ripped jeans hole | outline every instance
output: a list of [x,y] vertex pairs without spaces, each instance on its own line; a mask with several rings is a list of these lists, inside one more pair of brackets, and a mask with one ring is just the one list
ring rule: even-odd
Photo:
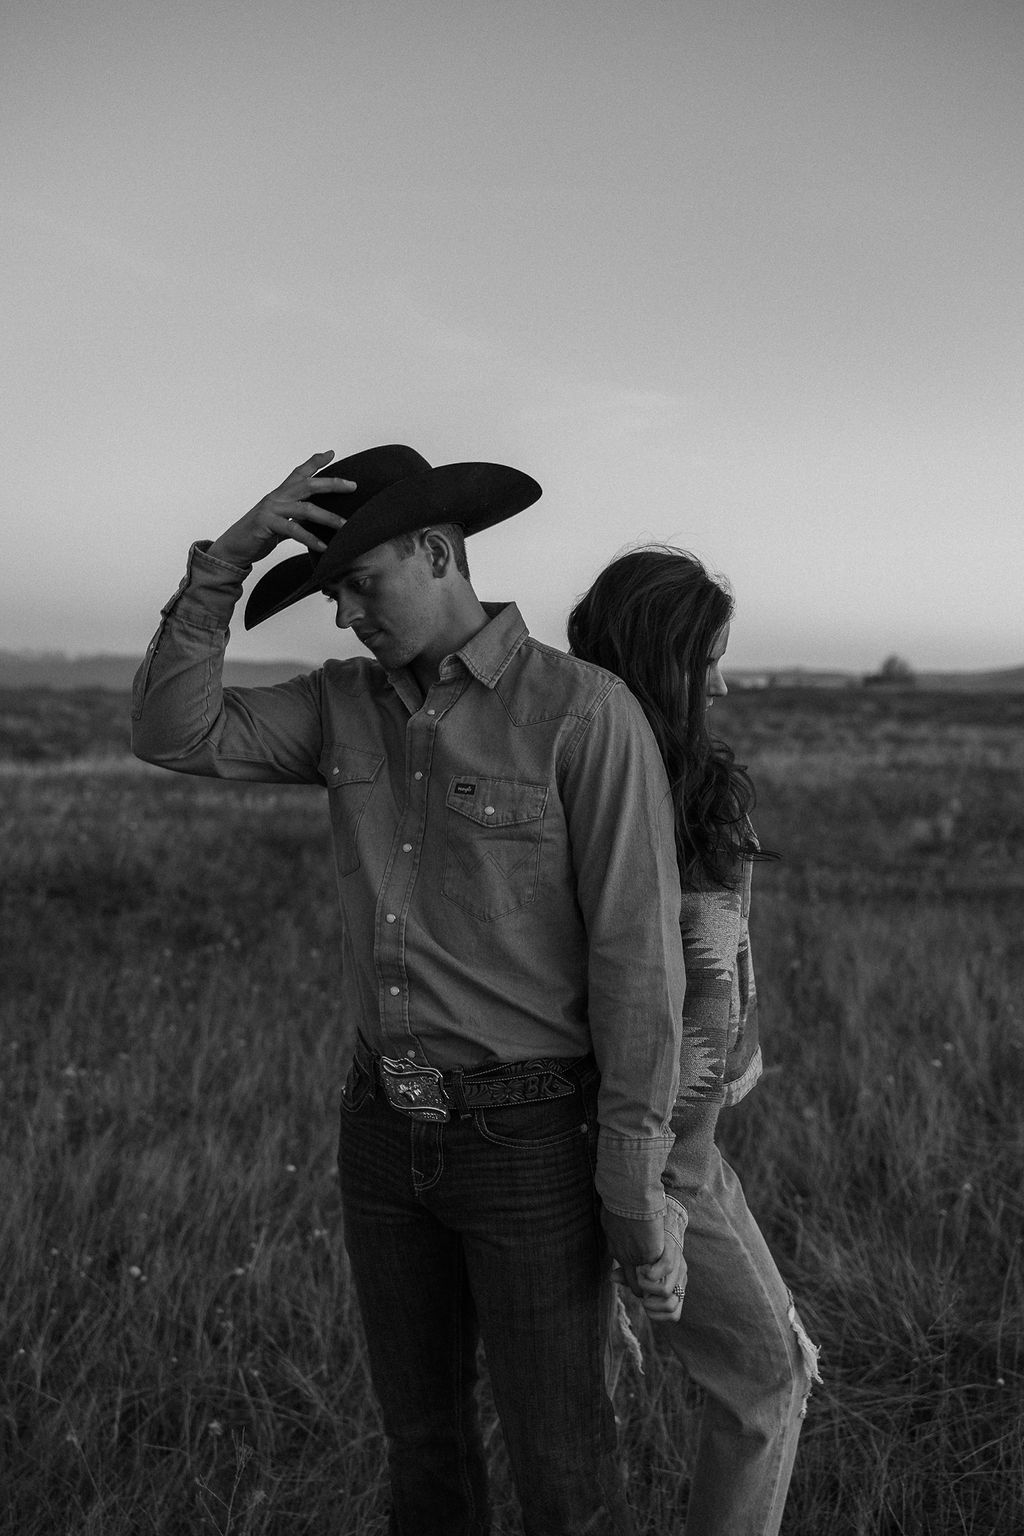
[[800,1411],[800,1418],[806,1417],[812,1383],[823,1384],[818,1366],[820,1347],[811,1340],[800,1318],[791,1294],[787,1317],[796,1337],[807,1376],[807,1390],[804,1396]]

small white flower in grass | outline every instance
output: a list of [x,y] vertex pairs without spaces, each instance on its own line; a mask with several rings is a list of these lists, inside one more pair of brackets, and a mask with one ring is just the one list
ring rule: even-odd
[[223,1435],[223,1426],[221,1422],[217,1420],[211,1420],[207,1427],[208,1433],[216,1437]]
[[285,1163],[285,1171],[289,1173],[295,1173],[297,1169],[296,1165],[292,1163]]

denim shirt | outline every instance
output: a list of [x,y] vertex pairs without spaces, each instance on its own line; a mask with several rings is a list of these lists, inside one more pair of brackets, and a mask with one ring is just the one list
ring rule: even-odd
[[458,652],[446,658],[425,699],[409,671],[386,672],[372,659],[337,660],[273,688],[221,689],[221,666],[231,614],[247,570],[216,560],[198,544],[134,682],[132,747],[139,757],[177,771],[229,779],[317,784],[327,791],[342,918],[341,1014],[345,1027],[381,1053],[447,1069],[542,1057],[573,1058],[593,1050],[601,1073],[596,1186],[607,1208],[626,1217],[649,1217],[665,1210],[661,1175],[672,1141],[670,1123],[682,1050],[683,963],[671,800],[659,751],[641,710],[619,679],[531,639],[515,605],[486,607],[491,621]]

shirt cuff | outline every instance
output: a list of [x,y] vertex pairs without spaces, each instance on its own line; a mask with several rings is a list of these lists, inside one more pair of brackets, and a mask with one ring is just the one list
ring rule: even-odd
[[226,629],[242,592],[242,586],[252,567],[231,564],[207,553],[210,541],[198,541],[191,546],[185,576],[172,597],[162,610],[164,618],[173,616],[207,629]]
[[665,1192],[660,1178],[674,1141],[671,1136],[636,1139],[621,1137],[602,1129],[599,1137],[595,1181],[598,1193],[605,1208],[616,1215],[632,1220],[646,1220],[663,1216],[666,1208]]

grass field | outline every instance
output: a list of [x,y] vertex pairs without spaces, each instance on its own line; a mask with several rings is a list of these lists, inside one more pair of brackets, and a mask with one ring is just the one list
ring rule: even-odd
[[[184,781],[124,759],[125,702],[113,695],[8,694],[0,698],[0,802],[4,855],[0,1272],[2,1338],[0,1531],[25,1536],[183,1536],[194,1531],[339,1536],[383,1531],[382,1442],[368,1389],[340,1234],[334,1161],[335,1101],[347,1045],[334,1026],[336,914],[325,809],[318,793]],[[1024,1530],[1024,1196],[1024,696],[877,691],[735,695],[715,705],[715,724],[750,764],[759,785],[758,831],[783,861],[757,869],[753,931],[768,1067],[762,1087],[726,1119],[722,1137],[822,1353],[784,1529],[788,1536],[950,1532],[1016,1536]],[[647,1376],[624,1381],[618,1399],[632,1499],[644,1536],[679,1533],[696,1405],[679,1367],[650,1343]],[[518,1530],[497,1432],[492,1432],[502,1536]]]

